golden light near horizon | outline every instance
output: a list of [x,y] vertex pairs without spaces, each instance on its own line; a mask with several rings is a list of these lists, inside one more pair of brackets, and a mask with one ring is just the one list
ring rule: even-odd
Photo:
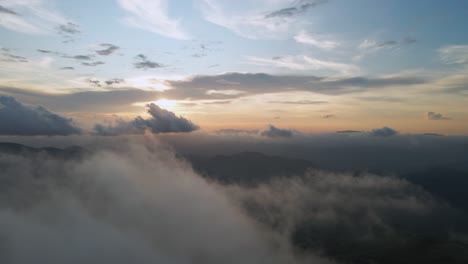
[[169,108],[169,109],[173,108],[177,106],[177,101],[173,100],[163,99],[159,99],[161,100],[154,101],[155,104],[162,108]]

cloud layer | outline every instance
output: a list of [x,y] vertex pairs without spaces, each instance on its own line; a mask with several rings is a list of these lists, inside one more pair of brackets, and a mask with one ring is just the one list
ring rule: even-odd
[[2,179],[11,180],[8,185],[1,184],[0,205],[1,238],[0,261],[7,264],[20,263],[115,263],[207,263],[304,263],[290,252],[287,244],[262,229],[251,219],[216,186],[207,182],[197,175],[185,164],[176,160],[173,153],[168,152],[153,142],[147,141],[144,145],[134,144],[124,144],[113,151],[102,149],[83,160],[64,160],[52,158],[45,155],[32,159],[19,156],[0,155],[0,162],[3,166]]
[[[88,142],[91,151],[84,152],[86,156],[67,158],[50,156],[44,150],[38,155],[25,153],[0,155],[3,183],[0,187],[0,220],[2,235],[0,239],[0,262],[5,263],[72,263],[77,262],[96,263],[207,263],[294,263],[335,263],[335,258],[346,263],[386,257],[388,252],[401,253],[416,241],[431,241],[457,234],[463,236],[466,216],[419,187],[401,178],[371,174],[339,173],[311,170],[303,175],[283,175],[248,188],[235,183],[223,185],[204,178],[194,173],[190,166],[149,136],[93,139]],[[420,254],[407,252],[398,259]],[[250,164],[264,166],[269,164]]]

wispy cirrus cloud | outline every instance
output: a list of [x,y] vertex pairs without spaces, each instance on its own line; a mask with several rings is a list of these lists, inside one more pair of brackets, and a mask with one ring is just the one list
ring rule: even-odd
[[25,57],[14,54],[10,49],[5,48],[1,48],[0,51],[0,61],[7,62],[28,62],[28,59]]
[[14,11],[10,9],[4,7],[0,5],[0,13],[12,15],[17,15],[19,14]]
[[40,49],[35,50],[40,53],[53,55],[56,56],[63,58],[69,59],[73,59],[80,63],[81,65],[86,66],[94,67],[96,66],[105,64],[105,62],[101,61],[94,60],[95,56],[96,55],[89,54],[91,55],[72,55],[65,53],[55,51]]
[[398,42],[394,40],[390,40],[379,42],[378,42],[374,40],[366,39],[359,45],[359,49],[363,50],[378,49],[393,47],[399,44],[398,43]]
[[290,17],[298,15],[304,13],[310,9],[319,5],[327,2],[327,0],[299,0],[301,1],[297,1],[290,6],[282,8],[278,10],[276,10],[265,15],[266,18],[281,17]]
[[18,1],[12,0],[5,0],[1,2],[0,9],[2,16],[0,20],[0,26],[13,31],[30,34],[45,34],[54,32],[54,29],[60,30],[61,26],[66,30],[69,24],[70,23],[76,25],[63,16],[63,15],[52,7],[48,1],[40,0],[22,0]]
[[71,55],[69,54],[56,51],[47,50],[41,49],[37,49],[36,51],[44,54],[48,54],[58,56],[63,58],[72,59],[88,61],[93,59],[93,55],[80,55],[82,54],[76,55]]
[[239,10],[233,1],[213,0],[200,0],[196,2],[205,20],[228,29],[238,35],[246,38],[255,39],[270,39],[290,37],[301,30],[304,26],[307,18],[304,14],[314,7],[327,1],[302,0],[296,1],[290,5],[285,5],[285,1],[276,1],[266,0],[256,1],[255,7],[251,6],[243,10]]
[[355,65],[344,63],[339,62],[322,60],[305,55],[300,55],[292,56],[289,55],[285,56],[281,56],[270,58],[263,58],[252,56],[246,56],[247,62],[251,64],[262,66],[266,66],[285,69],[302,71],[321,70],[326,70],[340,73],[346,75],[354,75],[359,73],[359,67]]
[[328,40],[324,40],[320,37],[312,34],[305,31],[301,31],[295,36],[294,37],[295,41],[299,43],[307,45],[314,46],[318,48],[326,50],[330,50],[334,49],[340,45],[338,42]]
[[468,45],[449,45],[443,47],[438,50],[440,57],[443,62],[447,64],[468,64]]
[[391,50],[401,48],[415,43],[418,41],[415,39],[410,37],[406,37],[400,40],[385,40],[381,41],[369,38],[364,40],[359,44],[357,48],[359,53],[353,58],[356,60],[362,59],[364,56],[384,50]]
[[127,16],[123,20],[126,25],[148,31],[159,34],[166,37],[183,40],[189,39],[190,35],[180,25],[181,20],[169,17],[168,11],[169,1],[165,0],[118,0],[119,6],[127,12]]

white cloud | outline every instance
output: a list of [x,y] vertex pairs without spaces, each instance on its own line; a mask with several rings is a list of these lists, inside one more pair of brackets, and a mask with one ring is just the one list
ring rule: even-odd
[[438,51],[443,62],[447,64],[467,64],[468,62],[468,45],[450,45],[440,48]]
[[[2,229],[2,246],[8,249],[8,254],[0,254],[0,263],[111,263],[115,264],[132,263],[228,263],[293,263],[334,263],[313,254],[295,254],[291,240],[248,215],[239,200],[228,192],[227,187],[206,180],[194,172],[188,164],[179,160],[175,154],[148,136],[140,139],[132,138],[112,142],[116,150],[102,148],[86,157],[84,161],[72,159],[68,161],[43,154],[34,159],[21,156],[0,155],[0,163],[6,168],[1,177],[10,180],[9,193],[1,192],[0,222]],[[107,140],[96,138],[93,144],[98,146]],[[21,206],[24,201],[31,206]],[[143,140],[139,144],[134,140]]]
[[290,56],[286,56],[271,58],[263,58],[252,56],[246,56],[248,63],[261,66],[267,66],[301,71],[320,70],[327,70],[340,73],[346,75],[353,75],[359,73],[359,68],[355,65],[330,61],[321,60],[311,57],[304,55]]
[[402,45],[403,44],[409,44],[414,42],[408,42],[408,40],[399,41],[393,40],[378,41],[371,39],[364,39],[358,46],[358,54],[352,58],[354,59],[352,60],[359,60],[370,54],[383,50],[387,50],[396,48]]
[[[275,16],[267,17],[268,13],[275,9],[284,8],[285,1],[269,0],[265,0],[255,1],[255,7],[247,5],[239,11],[239,5],[235,2],[231,1],[213,0],[200,0],[196,2],[205,20],[228,29],[236,34],[246,38],[255,39],[260,39],[264,38],[269,39],[291,37],[294,33],[299,31],[304,22],[304,17],[298,16]],[[236,5],[231,4],[236,3]]]
[[378,44],[375,41],[367,39],[366,39],[359,45],[359,49],[363,50],[372,48],[376,46]]
[[165,36],[171,38],[184,40],[190,38],[190,36],[180,25],[180,19],[174,19],[169,17],[168,10],[168,0],[117,0],[121,8],[128,12],[127,16],[124,19],[124,23],[130,26],[138,28]]
[[301,31],[300,33],[295,36],[294,37],[295,41],[299,43],[310,45],[323,49],[328,50],[336,48],[339,44],[338,42],[323,40],[319,39],[318,37],[304,31]]
[[43,34],[52,32],[54,28],[61,24],[66,24],[68,20],[46,2],[42,0],[6,0],[1,2],[1,6],[13,12],[7,13],[3,12],[0,21],[0,26],[1,26],[7,29],[23,33],[34,34]]
[[46,56],[47,57],[43,57],[39,62],[39,66],[43,68],[50,68],[51,64],[54,62],[54,58]]

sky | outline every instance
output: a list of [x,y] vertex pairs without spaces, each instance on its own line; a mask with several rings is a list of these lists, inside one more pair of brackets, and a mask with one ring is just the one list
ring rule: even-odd
[[[34,115],[51,117],[65,125],[58,134],[94,129],[103,134],[118,134],[124,131],[139,131],[142,126],[151,128],[152,132],[235,129],[253,130],[267,128],[266,133],[279,129],[315,133],[349,130],[369,131],[377,127],[384,127],[404,133],[434,133],[448,135],[468,135],[468,36],[466,29],[468,22],[468,2],[461,0],[446,1],[292,0],[229,1],[225,0],[112,0],[94,1],[0,0],[0,94],[11,96],[16,100],[0,99],[1,108],[22,109],[22,105],[40,105]],[[176,122],[159,125],[167,118]],[[74,127],[68,126],[68,120],[73,120]]]

